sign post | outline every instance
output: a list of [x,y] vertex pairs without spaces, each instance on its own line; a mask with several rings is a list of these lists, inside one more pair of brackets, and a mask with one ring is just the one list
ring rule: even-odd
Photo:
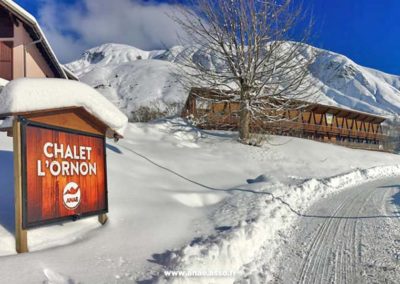
[[[108,202],[107,186],[106,137],[106,132],[94,130],[85,121],[68,114],[68,119],[57,113],[53,119],[40,120],[41,116],[29,118],[24,115],[14,115],[12,127],[9,131],[13,138],[14,160],[15,223],[16,252],[21,253],[29,252],[27,235],[28,229],[59,222],[74,221],[84,217],[97,216],[99,222],[103,225],[107,222]],[[58,118],[60,118],[60,123],[56,124]],[[86,118],[83,113],[82,117]]]
[[22,164],[22,193],[23,205],[22,209],[23,215],[22,224],[23,230],[62,221],[79,219],[85,217],[98,215],[101,223],[105,223],[108,210],[106,161],[105,157],[106,151],[104,136],[66,128],[53,126],[28,120],[23,118],[21,122]]
[[107,222],[108,219],[107,214],[103,213],[101,213],[100,215],[99,213],[98,219],[99,223],[103,225]]
[[21,253],[28,252],[27,235],[27,231],[23,227],[23,211],[22,188],[22,176],[21,141],[21,125],[20,120],[16,118],[13,122],[13,140],[14,162],[14,183],[15,205],[15,228],[16,248],[16,252]]
[[123,138],[123,132],[128,122],[126,115],[94,89],[82,83],[70,80],[31,78],[23,78],[9,82],[1,91],[0,118],[0,131],[13,138],[15,231],[16,251],[22,253],[29,251],[28,233],[29,229],[67,221],[74,221],[86,217],[95,217],[102,224],[107,223],[108,202],[106,147],[106,138],[117,140]]

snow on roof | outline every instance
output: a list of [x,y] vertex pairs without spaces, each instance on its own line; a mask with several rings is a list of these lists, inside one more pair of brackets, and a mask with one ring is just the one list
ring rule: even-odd
[[39,38],[45,47],[57,66],[61,74],[64,78],[67,78],[67,76],[59,61],[49,43],[45,35],[35,17],[33,16],[23,8],[13,1],[11,0],[0,0],[0,4],[1,4],[6,7],[20,18],[31,26],[32,26],[36,33],[38,34]]
[[0,78],[0,87],[4,87],[9,81],[2,78]]
[[119,109],[93,88],[83,83],[77,81],[51,78],[42,78],[38,79],[28,78],[22,78],[9,82],[0,94],[0,114],[14,114],[26,112],[73,107],[82,107],[91,114],[101,121],[118,134],[122,136],[125,128],[127,125],[128,119]]
[[22,15],[28,20],[32,22],[36,22],[36,20],[34,16],[28,12],[23,8],[19,5],[13,1],[11,0],[1,0],[1,2],[5,4],[14,10],[18,13]]

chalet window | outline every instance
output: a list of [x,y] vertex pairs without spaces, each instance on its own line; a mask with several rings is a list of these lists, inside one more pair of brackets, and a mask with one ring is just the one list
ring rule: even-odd
[[328,125],[332,125],[333,121],[333,114],[327,113],[326,114],[326,120]]
[[229,108],[229,112],[232,114],[237,113],[239,113],[240,109],[240,107],[239,103],[231,102],[233,103],[228,103]]
[[12,38],[14,35],[14,27],[13,22],[11,16],[7,10],[3,8],[0,8],[0,38]]
[[310,112],[302,112],[302,122],[304,123],[308,123],[310,119]]
[[224,115],[225,113],[225,112],[227,105],[226,103],[212,103],[212,110],[215,114],[219,114]]
[[207,100],[198,98],[197,97],[196,102],[197,109],[202,110],[210,110],[210,108],[211,104],[209,100]]
[[344,119],[340,117],[337,117],[337,127],[341,129],[342,127],[343,129],[343,125]]
[[320,125],[321,124],[322,116],[321,114],[314,114],[315,122],[315,124]]
[[11,80],[13,79],[12,72],[12,54],[13,42],[0,42],[0,78],[6,79],[7,80]]

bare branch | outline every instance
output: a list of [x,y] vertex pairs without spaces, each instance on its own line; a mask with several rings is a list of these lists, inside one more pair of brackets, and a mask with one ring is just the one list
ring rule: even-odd
[[[310,47],[305,44],[311,30],[311,26],[305,26],[300,36],[298,23],[306,19],[301,5],[297,5],[293,0],[193,0],[190,5],[181,5],[178,14],[173,17],[182,27],[190,37],[190,43],[186,49],[179,61],[185,84],[191,87],[204,87],[216,90],[234,91],[239,95],[233,98],[240,101],[240,137],[245,143],[248,138],[250,121],[255,121],[261,117],[266,122],[280,121],[283,116],[278,114],[280,110],[284,110],[293,105],[292,101],[302,101],[304,105],[314,97],[317,91],[316,83],[310,73],[309,68],[315,57]],[[226,96],[222,96],[220,100],[226,100]],[[294,33],[297,37],[297,42],[293,37]]]

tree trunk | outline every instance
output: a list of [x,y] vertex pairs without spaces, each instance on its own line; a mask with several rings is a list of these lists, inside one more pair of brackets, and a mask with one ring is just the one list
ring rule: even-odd
[[250,133],[250,112],[247,105],[246,101],[242,101],[240,104],[240,112],[239,131],[239,138],[240,142],[244,144],[248,144],[249,143]]

